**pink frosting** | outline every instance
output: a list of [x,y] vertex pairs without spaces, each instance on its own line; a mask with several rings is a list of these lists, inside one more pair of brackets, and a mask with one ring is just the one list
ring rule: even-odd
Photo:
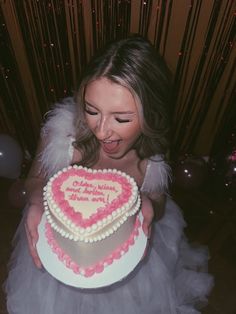
[[[132,186],[128,180],[122,175],[111,172],[103,173],[105,172],[89,172],[85,169],[70,168],[67,171],[60,174],[53,180],[52,185],[52,192],[54,201],[65,215],[68,218],[76,225],[84,228],[89,227],[111,214],[113,211],[127,203],[132,195]],[[86,180],[88,183],[92,180],[106,180],[109,184],[109,181],[119,183],[122,187],[122,192],[110,203],[105,204],[104,206],[97,209],[97,211],[87,218],[83,218],[81,212],[75,212],[74,209],[65,198],[64,192],[60,190],[62,185],[70,176],[77,176]]]
[[116,260],[120,259],[129,249],[135,243],[135,239],[139,234],[139,229],[141,225],[140,219],[137,216],[135,223],[134,228],[128,239],[119,247],[115,249],[115,250],[102,260],[96,264],[92,266],[83,268],[79,266],[76,262],[72,260],[70,256],[61,249],[59,245],[56,241],[53,235],[52,229],[49,223],[46,223],[45,228],[45,232],[48,243],[53,251],[57,256],[60,261],[64,263],[66,267],[70,269],[76,274],[82,275],[86,277],[92,277],[95,273],[99,273],[103,272],[104,268],[109,266]]

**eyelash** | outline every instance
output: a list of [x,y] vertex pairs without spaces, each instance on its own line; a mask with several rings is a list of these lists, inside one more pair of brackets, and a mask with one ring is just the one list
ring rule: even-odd
[[85,109],[85,112],[89,114],[90,115],[97,115],[97,112],[94,112],[87,109]]
[[125,120],[121,120],[123,119],[116,118],[116,121],[120,123],[127,123],[132,121],[127,119]]
[[[128,119],[124,119],[124,120],[119,118],[115,118],[118,123],[127,123],[132,121]],[[97,115],[97,112],[94,112],[89,110],[85,108],[85,112],[90,115]]]

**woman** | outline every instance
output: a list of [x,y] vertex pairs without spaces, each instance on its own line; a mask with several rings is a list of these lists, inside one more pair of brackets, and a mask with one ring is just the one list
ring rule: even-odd
[[[126,314],[143,313],[149,314],[158,313],[168,314],[181,313],[200,313],[195,309],[205,301],[212,285],[212,279],[206,272],[201,272],[207,265],[207,253],[203,250],[194,250],[189,247],[183,234],[184,222],[181,212],[167,194],[169,168],[163,159],[168,149],[169,118],[168,109],[169,79],[168,71],[163,61],[149,42],[141,37],[134,36],[111,44],[98,56],[91,61],[80,82],[76,103],[71,99],[67,99],[52,110],[47,121],[42,130],[38,153],[27,180],[27,190],[29,197],[27,210],[16,236],[18,243],[13,254],[13,263],[6,285],[9,313],[35,314],[44,313],[50,314],[61,313],[122,313]],[[48,178],[54,173],[65,166],[76,163],[95,169],[116,168],[133,176],[139,186],[142,197],[142,210],[144,217],[143,229],[147,236],[151,237],[149,253],[135,273],[110,289],[99,289],[91,292],[73,288],[60,283],[43,269],[36,248],[38,237],[37,227],[43,214],[42,189]],[[27,234],[29,251],[27,245],[23,223]],[[154,212],[156,217],[154,222]]]

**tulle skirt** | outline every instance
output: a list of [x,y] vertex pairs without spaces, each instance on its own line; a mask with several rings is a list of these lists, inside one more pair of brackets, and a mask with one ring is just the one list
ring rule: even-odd
[[142,313],[149,314],[190,314],[200,313],[199,309],[207,303],[207,298],[213,285],[213,278],[207,272],[208,253],[206,248],[200,247],[190,247],[183,233],[185,225],[181,212],[174,202],[170,198],[167,202],[166,211],[164,217],[154,225],[149,250],[146,257],[128,277],[119,283],[109,287],[92,290],[84,290],[67,286],[53,278],[45,269],[40,270],[35,267],[29,255],[25,233],[22,220],[16,233],[14,241],[14,249],[9,266],[9,276],[4,286],[7,296],[7,307],[10,314],[112,314],[138,314]]

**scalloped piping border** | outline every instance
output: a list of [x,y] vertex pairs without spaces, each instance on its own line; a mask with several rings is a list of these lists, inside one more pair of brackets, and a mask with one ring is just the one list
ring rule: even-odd
[[79,274],[85,277],[90,277],[97,273],[103,272],[104,268],[107,267],[117,260],[119,260],[124,254],[128,252],[130,246],[134,245],[135,241],[139,234],[139,228],[141,227],[141,223],[139,217],[137,216],[135,221],[134,228],[128,239],[120,246],[111,253],[106,257],[99,262],[92,266],[87,267],[83,267],[79,266],[76,262],[72,260],[70,256],[61,249],[59,245],[54,238],[51,226],[48,222],[45,225],[45,233],[47,241],[52,250],[57,256],[60,261],[65,264],[66,267],[72,270],[75,274]]

